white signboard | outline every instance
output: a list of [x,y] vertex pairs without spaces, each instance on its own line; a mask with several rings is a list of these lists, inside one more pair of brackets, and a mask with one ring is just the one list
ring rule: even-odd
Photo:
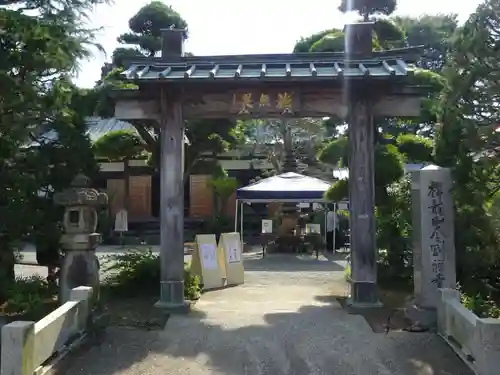
[[237,263],[241,262],[241,255],[237,248],[233,245],[229,245],[226,249],[227,262],[230,263]]
[[262,222],[262,233],[272,233],[272,220],[267,219],[263,219]]
[[341,202],[339,203],[338,204],[338,208],[336,209],[341,210],[348,210],[349,208],[348,203],[346,202]]
[[202,266],[205,269],[217,269],[218,267],[217,257],[216,250],[216,245],[214,244],[199,244],[200,258],[201,258]]
[[123,209],[116,214],[115,221],[115,226],[114,230],[117,232],[127,232],[128,230],[128,215],[127,210]]
[[222,233],[220,237],[219,248],[224,251],[223,255],[224,255],[226,282],[227,285],[239,285],[244,283],[244,269],[243,265],[244,261],[242,254],[240,233],[234,232],[232,233]]
[[321,225],[319,224],[308,224],[306,225],[307,231],[307,233],[321,233]]

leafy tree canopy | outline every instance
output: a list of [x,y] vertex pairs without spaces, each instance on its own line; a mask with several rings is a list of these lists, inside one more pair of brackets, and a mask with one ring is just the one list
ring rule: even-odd
[[351,11],[356,11],[367,20],[369,19],[369,15],[376,14],[390,15],[395,11],[397,4],[397,0],[342,0],[340,5],[339,10],[344,13]]
[[330,142],[320,151],[318,156],[320,161],[333,165],[338,166],[338,165],[347,166],[348,150],[348,141],[347,137],[340,137],[335,139]]
[[[294,48],[294,52],[343,52],[345,49],[345,35],[343,31],[339,29],[330,29],[312,35],[306,38],[301,38],[296,44]],[[375,21],[372,45],[374,50],[380,50],[401,47],[405,44],[405,32],[400,26],[391,20],[383,19],[376,19]]]
[[[395,146],[390,144],[388,145],[378,145],[375,149],[375,172],[376,200],[380,202],[383,198],[384,194],[380,194],[381,190],[380,187],[384,188],[397,181],[403,176],[404,170],[404,157]],[[340,201],[346,199],[348,196],[348,179],[336,181],[325,194],[326,198],[333,201]]]
[[131,160],[139,157],[145,152],[145,145],[143,140],[136,132],[128,130],[117,130],[106,133],[94,142],[93,147],[96,156],[114,161]]
[[419,67],[436,71],[440,70],[445,62],[445,58],[452,42],[452,36],[457,28],[457,16],[454,14],[446,14],[444,15],[424,15],[418,18],[410,17],[394,17],[393,20],[400,27],[405,30],[406,36],[406,41],[409,46],[426,46],[423,57],[416,63]]
[[[0,85],[2,92],[0,113],[0,284],[13,279],[14,256],[13,243],[33,231],[40,222],[56,220],[41,202],[40,194],[50,198],[54,190],[66,187],[75,174],[81,171],[90,175],[95,168],[89,141],[86,137],[84,119],[79,109],[80,99],[84,93],[73,86],[69,77],[78,67],[78,60],[90,56],[90,47],[94,46],[95,32],[84,25],[85,18],[101,0],[43,0],[17,1],[13,0],[0,2],[0,23],[4,32],[0,41]],[[58,135],[49,139],[40,135],[52,130]],[[0,302],[2,298],[3,286],[0,290]],[[42,202],[52,202],[46,199]]]
[[133,45],[133,48],[120,48],[113,52],[113,63],[117,66],[121,66],[125,58],[135,57],[137,53],[151,57],[161,50],[161,30],[166,29],[171,27],[175,28],[186,29],[188,25],[181,15],[170,6],[160,1],[154,1],[142,7],[129,21],[130,32],[122,34],[117,38],[118,42],[125,45]]
[[396,139],[396,144],[398,149],[405,157],[408,162],[418,163],[420,162],[424,163],[433,161],[433,156],[434,144],[431,139],[413,134],[400,134]]
[[[111,65],[103,68],[104,76],[101,85],[95,88],[96,104],[95,113],[105,117],[113,117],[114,109],[114,101],[109,95],[111,90],[136,87],[132,84],[124,82],[120,74],[123,70],[124,61],[139,56],[153,56],[161,50],[161,30],[172,27],[177,28],[187,28],[187,23],[177,11],[160,1],[153,1],[140,9],[129,21],[130,32],[120,35],[118,41],[125,45],[133,45],[134,47],[119,47],[113,53]],[[209,120],[189,121],[185,123],[185,133],[189,141],[185,150],[185,178],[200,168],[204,170],[215,168],[215,164],[210,158],[216,154],[225,151],[232,144],[238,142],[239,133],[235,131],[236,123],[226,119],[213,119]],[[133,123],[147,145],[147,149],[152,152],[151,162],[155,166],[159,166],[160,160],[159,134],[158,129],[143,121]]]
[[124,65],[127,60],[131,60],[135,58],[144,56],[142,52],[138,48],[122,47],[117,47],[112,53],[112,67],[120,67],[124,66]]
[[491,298],[500,303],[500,264],[499,251],[500,247],[499,228],[494,226],[499,220],[492,218],[492,214],[498,214],[496,210],[490,211],[500,189],[500,174],[498,159],[499,134],[495,130],[499,122],[498,99],[500,88],[498,78],[498,36],[500,32],[500,4],[494,0],[488,0],[481,4],[454,36],[448,57],[442,71],[448,82],[442,96],[440,118],[441,125],[437,131],[435,155],[438,164],[452,168],[454,183],[454,201],[456,208],[456,222],[455,243],[457,255],[457,278],[466,293],[479,303],[472,306],[479,313],[488,315],[491,311]]
[[306,52],[310,52],[311,50],[312,45],[313,45],[327,35],[341,32],[341,30],[335,29],[331,29],[316,33],[308,37],[302,37],[296,44],[293,51],[295,53]]
[[212,158],[218,154],[228,149],[232,145],[236,144],[237,140],[233,131],[236,125],[235,122],[228,119],[203,119],[205,120],[191,121],[186,123],[186,134],[191,144],[186,149],[186,161],[185,178],[189,175],[196,166],[197,162],[205,155],[205,157]]

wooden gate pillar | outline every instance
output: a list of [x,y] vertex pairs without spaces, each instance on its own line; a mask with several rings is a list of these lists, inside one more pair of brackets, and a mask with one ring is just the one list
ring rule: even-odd
[[[358,306],[372,306],[378,303],[377,288],[377,260],[375,214],[374,154],[374,127],[371,100],[369,94],[355,94],[351,96],[348,116],[349,168],[349,211],[351,255],[351,276],[352,280],[351,303]],[[352,90],[358,93],[362,90]]]
[[184,137],[182,107],[182,102],[164,88],[162,86],[160,98],[161,115],[160,120],[161,129],[160,192],[160,236],[161,287],[160,300],[156,303],[157,307],[166,309],[169,313],[186,312],[188,305],[184,299],[184,286],[183,281],[184,273],[184,195],[182,150]]

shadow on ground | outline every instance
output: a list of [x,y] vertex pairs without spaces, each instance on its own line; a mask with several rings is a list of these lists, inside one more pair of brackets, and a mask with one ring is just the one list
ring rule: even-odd
[[235,375],[246,374],[279,375],[329,374],[342,375],[369,375],[373,374],[402,375],[473,375],[468,369],[437,336],[425,333],[421,334],[402,333],[374,334],[366,325],[362,317],[351,316],[351,323],[347,325],[341,317],[345,312],[335,306],[304,306],[295,312],[277,312],[264,315],[261,322],[249,324],[243,316],[237,328],[232,324],[216,324],[204,313],[196,312],[189,316],[172,318],[164,331],[146,331],[122,328],[110,328],[100,345],[75,354],[67,367],[57,374],[85,375],[150,374],[188,374],[193,375],[220,374]]
[[343,271],[345,267],[342,263],[345,263],[346,254],[321,254],[318,260],[315,255],[305,254],[292,255],[290,254],[267,254],[264,259],[260,253],[253,253],[255,254],[245,256],[244,264],[246,272],[256,271],[279,272],[301,272],[305,271],[312,272],[326,272]]
[[380,307],[372,308],[354,308],[348,304],[348,297],[343,295],[336,295],[332,296],[326,296],[318,297],[325,302],[335,300],[341,305],[345,312],[351,315],[355,315],[363,317],[374,333],[379,333],[398,332],[406,330],[410,328],[412,324],[407,318],[402,306],[395,307],[384,305]]
[[[436,335],[426,334],[392,333],[387,335],[357,332],[356,343],[352,339],[352,327],[337,324],[336,319],[343,311],[331,306],[320,307],[304,306],[296,312],[283,312],[264,315],[261,323],[246,326],[243,320],[241,328],[212,324],[209,317],[199,313],[186,317],[177,317],[169,322],[165,331],[148,332],[131,329],[110,329],[103,342],[87,352],[78,354],[72,360],[72,365],[58,374],[90,374],[95,375],[138,374],[220,374],[237,375],[241,374],[298,375],[312,374],[359,375],[383,374],[420,375],[473,375],[468,369]],[[332,320],[328,326],[323,325],[325,315]],[[365,324],[360,317],[359,326]]]
[[466,366],[439,337],[430,333],[412,333],[404,332],[374,333],[362,316],[349,314],[331,294],[331,285],[342,279],[342,267],[336,264],[334,259],[319,260],[277,256],[273,256],[260,261],[245,260],[245,267],[248,272],[248,281],[244,286],[208,293],[203,296],[196,310],[188,316],[171,316],[163,331],[149,331],[120,327],[110,327],[100,343],[72,355],[58,374],[87,375],[176,375],[180,374],[199,375],[221,374],[234,375],[296,375],[319,374],[354,375],[473,375]]

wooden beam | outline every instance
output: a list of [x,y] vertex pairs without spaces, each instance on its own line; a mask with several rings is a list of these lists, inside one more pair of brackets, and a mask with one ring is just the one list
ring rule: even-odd
[[334,91],[330,90],[328,91],[314,91],[304,92],[302,99],[302,104],[301,113],[305,114],[301,117],[321,117],[336,116],[344,119],[348,111],[347,101],[343,96],[341,92],[336,90]]
[[422,99],[420,97],[408,95],[386,95],[388,96],[383,96],[374,104],[373,111],[373,116],[394,117],[416,117],[420,116]]
[[[259,88],[251,87],[244,89],[235,87],[222,90],[215,83],[213,89],[183,88],[184,94],[180,97],[183,102],[183,115],[185,119],[242,117],[252,118],[267,117],[282,117],[282,110],[276,107],[278,94],[289,93],[293,98],[293,116],[298,117],[313,117],[336,116],[344,119],[347,113],[347,100],[345,92],[340,88],[326,87],[322,85],[317,87],[298,87],[294,84],[277,87],[266,85]],[[420,115],[422,98],[416,93],[404,93],[394,92],[386,85],[374,83],[371,90],[374,101],[372,112],[375,117],[416,117]],[[115,117],[126,121],[147,119],[158,120],[160,111],[158,100],[151,99],[158,96],[159,88],[148,87],[144,94],[145,98],[117,98],[115,108]],[[241,100],[243,94],[251,94],[253,107],[241,114]],[[269,98],[269,105],[260,102],[262,94]],[[316,71],[316,67],[311,66],[312,71]]]
[[121,120],[129,121],[130,120],[158,120],[159,118],[160,110],[157,101],[153,100],[121,99],[117,99],[115,105],[115,118]]
[[184,300],[184,288],[183,284],[184,272],[184,201],[183,164],[182,159],[184,138],[182,106],[180,101],[174,100],[179,96],[167,91],[167,87],[162,87],[160,93],[160,101],[161,115],[160,119],[161,129],[161,134],[160,138],[161,146],[160,177],[161,176],[160,208],[161,225],[160,229],[161,241],[160,251],[161,271],[161,294],[157,306],[166,309],[170,312],[185,312],[187,305]]
[[348,118],[349,144],[349,209],[352,269],[352,303],[359,306],[376,304],[378,300],[377,295],[377,256],[375,230],[375,216],[374,212],[375,198],[374,173],[374,128],[372,106],[369,96],[358,95],[351,98]]
[[[297,117],[314,117],[337,116],[342,117],[346,115],[347,111],[346,101],[339,90],[315,90],[305,91],[301,90],[279,89],[250,89],[248,90],[235,90],[227,92],[211,93],[187,93],[184,100],[183,111],[185,119],[214,118],[240,117],[253,118],[281,118],[285,113]],[[290,98],[290,112],[283,109],[283,100],[279,101],[286,93]]]

